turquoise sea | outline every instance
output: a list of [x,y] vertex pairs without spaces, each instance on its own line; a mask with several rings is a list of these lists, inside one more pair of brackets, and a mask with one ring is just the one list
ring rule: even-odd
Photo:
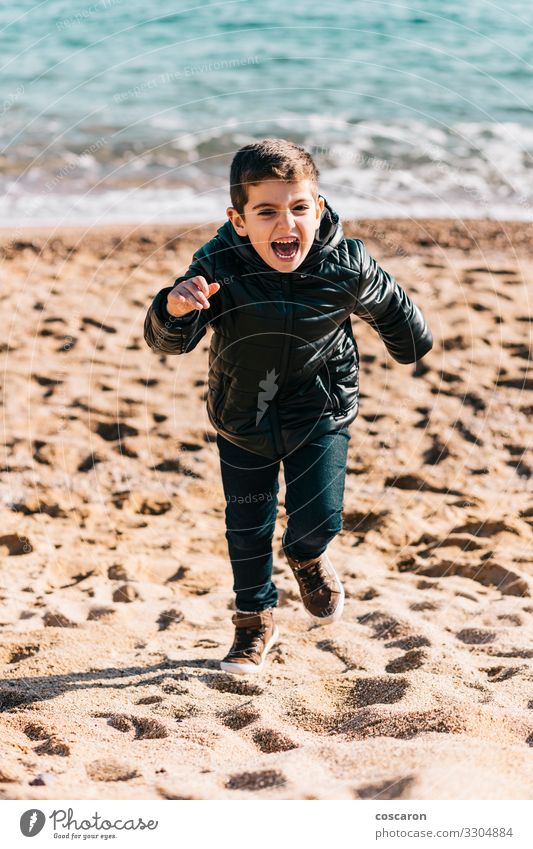
[[138,0],[54,0],[39,2],[0,3],[1,90],[0,95],[0,225],[148,221],[220,221],[228,201],[228,169],[233,151],[246,142],[269,135],[284,136],[300,142],[313,151],[322,174],[321,190],[343,215],[356,217],[425,215],[533,219],[533,7],[530,0],[471,0],[353,1],[224,0],[212,3],[160,1],[152,7]]

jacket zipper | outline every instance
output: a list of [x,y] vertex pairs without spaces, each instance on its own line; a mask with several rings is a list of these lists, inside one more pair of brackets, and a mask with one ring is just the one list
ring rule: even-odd
[[290,337],[293,327],[293,309],[292,298],[292,289],[289,281],[284,279],[288,275],[284,275],[281,279],[283,296],[287,307],[287,311],[284,332],[279,379],[279,385],[282,385],[286,375],[289,358],[288,357],[288,351],[290,344]]
[[[282,292],[285,302],[287,311],[286,316],[281,356],[280,359],[280,371],[278,377],[278,386],[281,387],[286,375],[288,363],[288,353],[293,324],[293,305],[289,298],[292,298],[292,289],[287,275],[281,275],[280,279],[282,287]],[[277,401],[277,396],[272,401],[270,406],[271,414],[271,420],[273,428],[273,433],[276,449],[281,456],[285,452],[284,448],[279,416]]]

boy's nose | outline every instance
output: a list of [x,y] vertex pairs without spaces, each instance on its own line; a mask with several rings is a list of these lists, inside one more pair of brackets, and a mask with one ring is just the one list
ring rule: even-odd
[[289,229],[293,229],[295,218],[290,210],[280,211],[280,222]]

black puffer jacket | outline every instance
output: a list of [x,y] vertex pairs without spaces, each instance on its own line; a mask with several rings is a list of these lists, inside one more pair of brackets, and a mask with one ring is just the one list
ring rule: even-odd
[[382,269],[368,253],[361,239],[345,239],[339,217],[326,202],[313,246],[297,272],[280,273],[266,264],[259,256],[247,238],[240,238],[229,221],[219,228],[216,235],[196,252],[186,273],[175,283],[200,274],[209,282],[218,281],[221,287],[210,299],[210,310],[197,310],[179,319],[169,315],[165,303],[172,286],[159,291],[148,311],[144,328],[145,341],[155,351],[173,355],[190,352],[205,334],[208,324],[213,327],[209,356],[207,410],[212,426],[230,442],[270,459],[280,459],[299,446],[328,431],[340,429],[354,420],[358,412],[359,377],[359,355],[350,317],[353,313],[368,322],[380,335],[393,358],[400,363],[414,363],[432,348],[433,338],[422,313],[394,278]]

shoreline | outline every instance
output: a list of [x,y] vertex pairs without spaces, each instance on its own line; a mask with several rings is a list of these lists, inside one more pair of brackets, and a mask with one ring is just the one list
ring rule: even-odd
[[[342,219],[345,236],[349,238],[361,238],[371,246],[378,256],[388,257],[404,253],[438,253],[441,249],[463,251],[476,250],[490,253],[507,250],[519,255],[533,255],[532,222],[511,220],[499,221],[488,218],[469,219],[437,218],[365,218],[361,219]],[[87,248],[96,240],[102,248],[108,241],[111,247],[129,248],[134,245],[171,246],[178,240],[184,248],[190,246],[193,250],[210,239],[226,219],[222,218],[214,224],[199,222],[168,224],[111,224],[34,227],[30,225],[22,228],[0,228],[0,256],[13,256],[17,250],[48,248],[58,239],[67,247],[74,247],[83,243]]]

